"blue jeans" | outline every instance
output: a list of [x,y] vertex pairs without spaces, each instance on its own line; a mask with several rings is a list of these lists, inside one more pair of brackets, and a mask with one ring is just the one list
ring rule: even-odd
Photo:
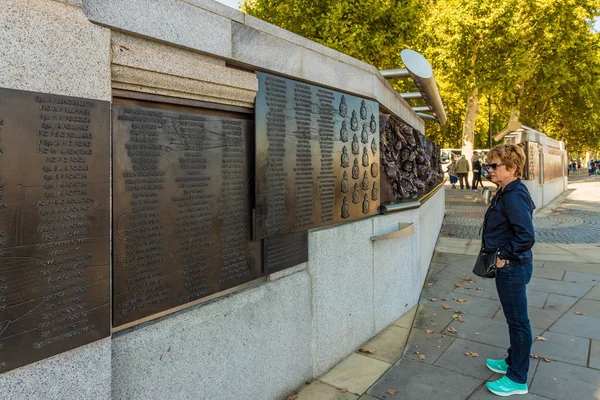
[[523,384],[527,382],[531,350],[533,340],[532,333],[528,316],[526,290],[526,285],[530,282],[533,270],[533,264],[519,264],[510,262],[497,270],[496,285],[499,297],[505,317],[509,327],[510,345],[506,362],[509,366],[507,376],[515,382]]

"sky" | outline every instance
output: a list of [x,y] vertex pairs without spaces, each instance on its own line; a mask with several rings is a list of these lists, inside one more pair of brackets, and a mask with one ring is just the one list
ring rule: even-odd
[[229,6],[233,8],[238,9],[238,5],[240,1],[241,0],[216,0],[221,3]]

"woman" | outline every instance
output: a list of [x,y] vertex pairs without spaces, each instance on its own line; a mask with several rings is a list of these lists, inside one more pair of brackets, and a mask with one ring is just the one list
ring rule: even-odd
[[456,189],[456,184],[458,180],[458,178],[456,172],[456,161],[453,157],[451,164],[448,167],[447,171],[449,175],[452,188],[452,189]]
[[535,240],[532,219],[532,214],[535,207],[525,186],[520,179],[525,162],[525,155],[522,149],[515,145],[505,144],[492,149],[487,156],[489,162],[486,166],[492,182],[496,183],[499,187],[485,215],[483,234],[483,247],[489,251],[496,251],[496,285],[499,297],[509,329],[510,345],[507,358],[503,360],[487,359],[486,364],[490,370],[507,375],[494,382],[485,384],[492,393],[502,396],[528,393],[527,380],[532,342],[532,334],[527,309],[526,286],[531,279],[533,267],[532,250]]

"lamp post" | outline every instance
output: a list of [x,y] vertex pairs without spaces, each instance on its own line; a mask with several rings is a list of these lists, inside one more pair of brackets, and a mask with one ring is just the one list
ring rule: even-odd
[[492,145],[492,116],[491,99],[491,95],[488,95],[488,116],[489,136],[489,147],[491,151]]

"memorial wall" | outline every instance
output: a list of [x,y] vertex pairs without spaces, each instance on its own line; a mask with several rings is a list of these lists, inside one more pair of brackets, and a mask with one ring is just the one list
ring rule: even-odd
[[[417,197],[440,182],[438,148],[394,116],[380,114],[377,102],[317,86],[260,72],[255,114],[193,105],[177,105],[152,99],[114,98],[112,106],[112,304],[109,298],[109,268],[110,150],[109,103],[3,89],[0,98],[0,316],[0,371],[5,371],[110,335],[109,303],[112,307],[112,326],[116,328],[131,326],[308,260],[308,230],[359,220],[380,213],[380,172],[385,174],[382,197],[389,202]],[[385,154],[380,158],[380,140]]]
[[109,241],[110,177],[110,106],[109,102],[5,89],[0,89],[0,373],[25,365],[108,336],[110,331],[110,245]]

